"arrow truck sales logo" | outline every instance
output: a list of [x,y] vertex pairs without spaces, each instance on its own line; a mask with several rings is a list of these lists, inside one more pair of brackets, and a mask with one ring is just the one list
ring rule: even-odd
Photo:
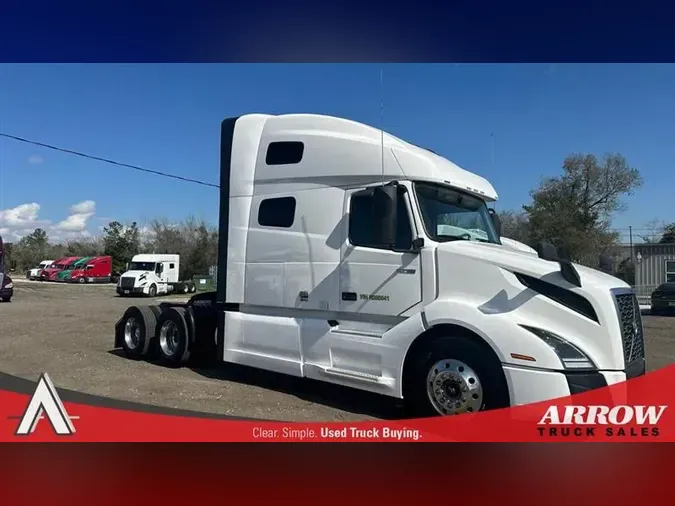
[[657,425],[668,406],[620,405],[611,407],[604,405],[568,405],[566,406],[550,406],[540,420],[537,429],[540,436],[591,437],[602,435],[609,437],[657,437],[660,433]]
[[21,417],[15,435],[24,436],[31,434],[35,431],[39,421],[46,417],[49,421],[53,430],[56,434],[65,436],[74,434],[76,430],[71,420],[79,418],[69,416],[48,374],[43,373],[40,378],[36,388],[29,402],[25,411]]

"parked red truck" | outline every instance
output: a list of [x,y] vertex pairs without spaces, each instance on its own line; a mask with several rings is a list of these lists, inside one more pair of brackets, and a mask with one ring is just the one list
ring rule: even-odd
[[55,261],[52,265],[42,271],[40,279],[44,281],[55,281],[58,273],[66,268],[71,264],[82,258],[80,257],[65,257]]
[[71,273],[69,281],[75,283],[108,283],[111,281],[112,271],[112,256],[100,256],[89,259],[82,268],[74,269]]

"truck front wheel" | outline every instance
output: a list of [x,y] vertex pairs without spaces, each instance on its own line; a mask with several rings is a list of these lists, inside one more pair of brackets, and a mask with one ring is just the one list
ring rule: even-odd
[[157,337],[159,354],[163,362],[174,367],[178,367],[186,363],[190,357],[189,338],[188,328],[184,314],[185,309],[178,307],[171,307],[164,310],[159,316],[157,326]]
[[404,400],[408,408],[416,416],[444,416],[478,412],[484,410],[496,409],[509,406],[508,389],[500,362],[494,354],[472,338],[442,336],[432,341],[412,357],[404,379]]
[[153,284],[149,287],[148,292],[148,296],[151,297],[155,297],[157,293],[157,289],[156,285]]

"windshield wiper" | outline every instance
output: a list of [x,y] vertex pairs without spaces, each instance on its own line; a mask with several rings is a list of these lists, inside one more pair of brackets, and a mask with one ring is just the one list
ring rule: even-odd
[[437,238],[441,240],[446,242],[460,240],[475,241],[485,243],[489,243],[489,240],[472,237],[468,234],[456,235],[437,235]]

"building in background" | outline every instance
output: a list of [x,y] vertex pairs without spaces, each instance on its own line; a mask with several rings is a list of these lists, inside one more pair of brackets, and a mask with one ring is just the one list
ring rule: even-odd
[[675,244],[645,243],[642,243],[633,245],[634,253],[635,277],[635,288],[639,295],[649,295],[659,285],[665,282],[670,282],[675,283]]

